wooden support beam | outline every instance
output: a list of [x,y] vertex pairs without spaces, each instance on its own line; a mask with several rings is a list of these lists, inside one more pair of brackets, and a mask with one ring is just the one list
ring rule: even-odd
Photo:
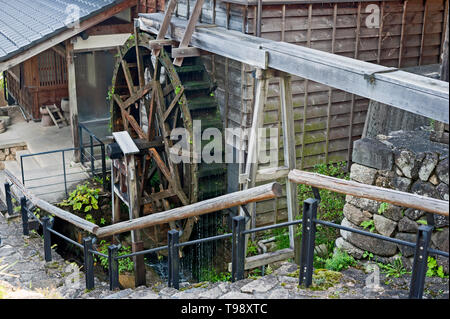
[[[291,170],[296,168],[295,132],[294,131],[294,118],[291,83],[291,77],[287,74],[286,74],[280,78],[280,90],[281,110],[284,145],[284,166]],[[288,209],[288,221],[294,221],[298,213],[297,210],[298,206],[297,199],[297,185],[286,178],[287,211]],[[296,251],[300,250],[293,247],[298,245],[298,241],[295,241],[296,226],[289,226],[289,231],[290,247]]]
[[[74,57],[73,44],[70,40],[66,42],[66,60],[67,66],[68,88],[69,99],[70,115],[70,121],[72,136],[72,143],[73,147],[78,148],[80,143],[80,140],[78,124],[78,109],[77,98],[76,81],[75,66]],[[74,161],[78,163],[81,159],[81,154],[79,148],[74,151]]]
[[370,199],[377,201],[385,202],[399,206],[413,208],[445,216],[449,216],[449,206],[447,201],[440,200],[428,197],[370,185],[336,178],[310,172],[297,170],[292,170],[289,174],[289,179],[295,183],[307,185],[357,197]]
[[[197,28],[193,34],[190,44],[195,47],[263,69],[268,67],[298,76],[370,99],[449,124],[449,87],[448,83],[371,63],[329,53],[292,44],[264,39],[219,27],[212,28]],[[141,29],[156,34],[163,16],[157,13],[140,15],[139,23]],[[186,21],[176,18],[172,18],[170,39],[179,41],[186,27]]]
[[[165,37],[169,28],[172,15],[177,4],[177,0],[170,0],[165,12],[164,18],[158,33],[157,34],[156,40],[163,40]],[[153,52],[153,55],[158,56],[160,52],[160,48],[156,48]]]
[[122,222],[109,226],[103,227],[96,232],[97,238],[102,238],[116,234],[139,229],[183,219],[222,210],[233,207],[243,205],[254,202],[272,199],[282,195],[282,191],[281,186],[277,183],[270,183],[242,191],[239,191],[185,206],[176,208],[163,212],[153,214],[129,221]]
[[160,40],[150,40],[149,43],[149,47],[153,50],[160,50],[162,47],[167,46],[173,46],[177,44],[177,42],[169,39],[164,39]]
[[211,53],[194,47],[188,47],[184,48],[173,48],[171,53],[172,57],[176,58],[195,57],[205,55],[211,55]]
[[[199,19],[204,1],[205,0],[197,0],[194,7],[193,11],[190,17],[179,47],[180,49],[187,48],[191,40],[192,34],[194,33],[195,27]],[[181,66],[183,62],[183,57],[179,57],[174,60],[173,64],[176,66]]]

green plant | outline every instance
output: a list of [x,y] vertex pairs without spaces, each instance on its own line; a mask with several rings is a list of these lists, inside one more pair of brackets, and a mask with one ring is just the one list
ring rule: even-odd
[[364,229],[368,229],[371,233],[372,232],[375,230],[374,221],[372,220],[367,220],[362,222],[361,222],[360,226],[364,228]]
[[207,281],[213,283],[218,282],[222,282],[231,281],[231,273],[227,272],[223,272],[219,273],[214,269],[202,269],[200,272],[200,281]]
[[[318,212],[318,219],[340,224],[343,218],[343,208],[345,204],[345,195],[326,190],[320,189],[319,192],[321,200],[320,200]],[[318,164],[314,166],[313,171],[320,174],[346,180],[349,180],[349,175],[345,170],[346,162],[340,162],[333,164]],[[316,234],[316,244],[320,244],[324,243],[333,247],[331,243],[333,243],[339,235],[339,230],[329,227],[322,227],[318,226]],[[302,184],[298,186],[298,199],[300,203],[309,198],[315,198],[311,187]],[[298,227],[298,234],[301,235],[301,227]]]
[[362,256],[362,258],[366,259],[366,257],[369,261],[373,259],[374,256],[373,253],[366,251],[365,250]]
[[[123,273],[127,272],[129,273],[133,272],[134,268],[134,263],[132,258],[122,258],[118,260],[118,267],[119,273]],[[111,245],[104,240],[99,242],[98,248],[99,252],[106,255],[108,254],[108,246]],[[109,266],[108,263],[108,258],[106,257],[96,255],[96,259],[100,262],[101,266],[107,271]],[[121,247],[118,251],[118,256],[121,256],[129,254],[132,252],[130,247],[121,246]]]
[[87,183],[83,185],[78,185],[76,189],[70,194],[69,198],[60,203],[61,206],[72,206],[74,211],[82,211],[86,213],[94,209],[96,210],[99,209],[98,205],[98,201],[100,189],[96,189],[90,188]]
[[355,265],[356,263],[355,259],[345,251],[338,249],[337,249],[331,258],[327,259],[325,262],[325,268],[329,270],[338,271],[344,270],[351,266]]
[[247,256],[252,256],[257,255],[258,251],[256,245],[253,241],[249,240],[248,242],[247,251]]
[[398,278],[406,274],[410,274],[403,265],[402,259],[400,258],[396,258],[392,263],[386,264],[378,263],[379,268],[380,266],[380,271],[386,275],[386,277],[393,277]]
[[389,204],[384,202],[382,203],[381,203],[378,209],[378,213],[381,214],[385,212],[389,207]]
[[441,278],[446,278],[449,276],[444,274],[443,267],[437,265],[437,262],[435,258],[429,256],[427,260],[427,264],[428,268],[427,269],[426,276],[429,277],[437,276]]

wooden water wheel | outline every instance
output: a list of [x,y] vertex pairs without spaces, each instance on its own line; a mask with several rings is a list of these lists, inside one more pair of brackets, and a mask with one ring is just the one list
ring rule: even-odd
[[[141,208],[140,215],[152,214],[220,195],[225,192],[225,164],[211,163],[175,163],[170,160],[169,151],[176,142],[170,139],[170,132],[176,128],[186,128],[193,137],[193,125],[195,120],[201,120],[201,130],[214,127],[223,132],[223,126],[217,102],[213,93],[215,87],[199,57],[185,58],[182,67],[173,66],[170,46],[163,47],[157,54],[151,50],[149,41],[154,39],[147,33],[138,33],[128,39],[124,46],[118,48],[117,61],[113,76],[112,87],[109,93],[111,104],[111,128],[113,132],[128,131],[132,138],[152,142],[154,147],[147,148],[143,155],[136,157],[136,171]],[[186,220],[178,221],[143,230],[146,242],[149,238],[153,246],[159,246],[167,242],[167,230],[176,228],[181,231],[180,241],[188,240],[198,219],[191,218]]]

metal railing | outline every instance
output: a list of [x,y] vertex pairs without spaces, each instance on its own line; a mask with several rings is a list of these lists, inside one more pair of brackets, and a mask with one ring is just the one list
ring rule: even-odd
[[[110,190],[107,184],[107,174],[106,161],[105,144],[87,129],[82,123],[79,124],[80,136],[80,142],[79,147],[68,148],[29,154],[20,155],[21,180],[23,185],[25,186],[27,182],[32,182],[41,181],[63,177],[63,180],[54,182],[45,183],[40,182],[38,186],[32,186],[26,187],[29,189],[50,187],[63,184],[66,195],[68,197],[68,183],[73,183],[85,180],[85,178],[71,178],[77,175],[83,174],[86,172],[69,172],[66,164],[67,152],[73,152],[80,151],[81,157],[81,163],[83,166],[86,159],[90,162],[91,166],[89,170],[91,176],[99,178],[102,180],[103,188],[106,191]],[[24,159],[55,154],[59,154],[60,152],[62,161],[61,171],[56,174],[42,176],[31,178],[26,178],[25,167],[27,162]],[[93,154],[96,147],[101,149],[101,167],[97,169],[95,167],[95,161],[98,160]],[[86,147],[81,141],[83,129],[89,134],[89,139],[90,143]],[[59,190],[51,191],[52,192],[47,191],[41,194],[37,193],[35,194],[38,195],[47,194],[59,192]],[[94,144],[94,139],[98,143]],[[85,149],[89,147],[89,152]]]
[[[317,219],[319,198],[309,198],[303,202],[303,219],[272,225],[245,230],[246,216],[232,216],[232,232],[215,236],[179,243],[179,233],[176,229],[168,231],[168,245],[118,256],[120,245],[109,245],[108,250],[108,255],[103,254],[94,249],[94,239],[90,237],[83,238],[83,245],[68,238],[52,229],[53,221],[48,217],[43,217],[39,222],[43,229],[45,261],[51,261],[51,240],[50,233],[54,234],[78,247],[84,251],[84,267],[86,274],[86,289],[94,289],[94,254],[108,259],[108,267],[110,290],[119,289],[119,270],[118,263],[120,259],[157,252],[163,250],[168,250],[168,286],[179,289],[180,261],[178,249],[182,247],[206,242],[232,238],[232,261],[231,282],[244,279],[245,263],[245,236],[252,233],[301,224],[302,229],[299,279],[299,285],[311,286],[313,281],[313,267],[316,230],[317,225],[322,225],[339,229],[413,248],[415,249],[410,286],[409,298],[422,298],[427,268],[428,254],[434,254],[449,258],[450,253],[430,248],[434,217],[428,212],[428,225],[422,225],[418,227],[416,243],[405,241],[358,229],[348,227]],[[28,235],[28,218],[38,219],[27,207],[27,199],[23,196],[20,200],[24,234]],[[5,186],[6,202],[9,213],[13,211],[12,194],[10,190],[10,186],[7,182]],[[319,194],[316,188],[314,194]]]
[[[102,178],[104,190],[108,189],[107,185],[106,174],[106,157],[105,144],[83,124],[79,123],[79,140],[80,162],[84,166],[85,161],[90,161],[90,168],[92,176],[96,176]],[[100,147],[101,151],[101,166],[99,170],[102,172],[98,175],[95,165],[95,161],[99,159],[95,157],[94,150],[95,147]],[[86,147],[83,141],[83,130],[87,133],[89,137],[89,143]],[[98,143],[99,144],[94,144],[94,140]],[[86,150],[89,149],[89,151]]]

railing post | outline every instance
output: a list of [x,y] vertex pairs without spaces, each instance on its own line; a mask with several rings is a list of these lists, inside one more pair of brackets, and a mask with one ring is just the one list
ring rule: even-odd
[[116,245],[111,245],[109,246],[108,247],[108,258],[109,276],[110,290],[114,290],[119,288],[119,276],[118,261],[116,258],[118,254],[118,246]]
[[80,161],[83,166],[84,164],[84,151],[83,142],[82,127],[80,123],[78,127],[79,131],[79,139],[80,157]]
[[233,234],[232,241],[232,282],[244,279],[245,261],[245,235],[242,233],[245,229],[245,216],[237,216],[233,217],[233,221],[232,230]]
[[88,237],[83,239],[84,253],[84,266],[85,270],[86,288],[87,289],[89,290],[94,288],[95,284],[94,283],[94,260],[92,252],[89,250],[93,250],[93,241],[92,237]]
[[6,202],[8,214],[11,215],[13,214],[12,198],[11,191],[11,187],[9,183],[5,183],[4,185],[5,191]]
[[62,160],[63,170],[64,184],[66,196],[68,196],[67,181],[66,173],[65,158],[65,153],[64,151],[60,152],[62,153]]
[[103,190],[106,192],[108,189],[106,178],[106,160],[105,156],[106,156],[105,150],[105,146],[102,142],[101,147],[102,167],[102,172],[103,186]]
[[91,166],[92,176],[95,176],[95,168],[94,159],[95,161],[94,155],[93,138],[91,134],[90,137],[90,150]]
[[51,235],[49,230],[50,226],[50,217],[46,216],[42,218],[43,233],[44,243],[44,257],[46,262],[48,262],[52,261],[51,248]]
[[168,286],[179,290],[179,258],[178,247],[175,246],[179,243],[179,232],[176,230],[170,230],[168,233]]
[[24,157],[20,156],[20,161],[21,173],[22,183],[25,187],[24,169],[23,164],[23,158]]
[[27,208],[27,201],[26,197],[22,197],[20,203],[21,207],[21,211],[23,228],[23,235],[24,235],[28,236],[29,234],[28,215]]
[[299,285],[305,284],[306,287],[308,287],[312,284],[313,266],[314,253],[315,241],[316,225],[314,220],[316,219],[317,215],[318,200],[310,198],[305,200],[303,204],[302,238],[301,249],[300,263],[299,280]]
[[417,239],[416,244],[413,264],[412,271],[412,275],[410,285],[410,290],[409,299],[421,299],[423,294],[425,279],[427,268],[428,250],[431,238],[432,232],[434,227],[429,225],[422,225],[418,227],[417,235]]

